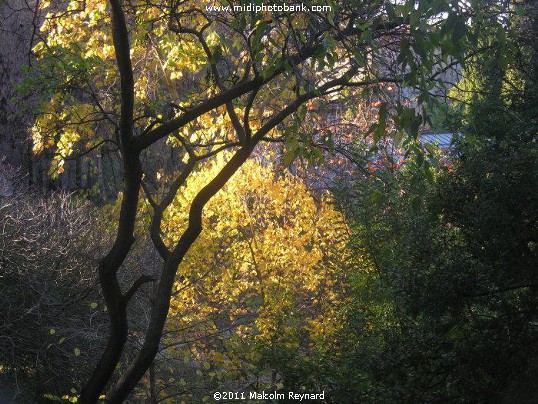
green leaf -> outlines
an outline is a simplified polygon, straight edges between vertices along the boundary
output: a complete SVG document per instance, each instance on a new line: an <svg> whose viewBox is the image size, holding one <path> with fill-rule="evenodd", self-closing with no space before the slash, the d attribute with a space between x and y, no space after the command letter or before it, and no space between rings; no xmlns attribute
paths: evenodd
<svg viewBox="0 0 538 404"><path fill-rule="evenodd" d="M420 56L425 59L427 55L425 50L424 45L422 41L416 41L412 46L414 51Z"/></svg>
<svg viewBox="0 0 538 404"><path fill-rule="evenodd" d="M394 5L392 3L388 2L387 1L385 5L387 12L387 13L389 20L394 21L397 19L397 18Z"/></svg>
<svg viewBox="0 0 538 404"><path fill-rule="evenodd" d="M375 190L371 192L370 196L370 200L372 203L379 204L383 201L383 196L379 191Z"/></svg>
<svg viewBox="0 0 538 404"><path fill-rule="evenodd" d="M216 64L222 59L223 52L221 46L219 45L217 45L213 48L212 53L211 64L215 65Z"/></svg>
<svg viewBox="0 0 538 404"><path fill-rule="evenodd" d="M265 79L267 79L273 75L282 65L282 61L280 60L278 60L274 63L267 69L262 72L262 77Z"/></svg>
<svg viewBox="0 0 538 404"><path fill-rule="evenodd" d="M378 122L374 124L371 128L373 132L373 139L376 144L385 134L387 123L386 123L388 112L386 103L382 103L379 110L378 115Z"/></svg>
<svg viewBox="0 0 538 404"><path fill-rule="evenodd" d="M421 202L420 198L417 196L413 196L413 197L411 200L411 208L413 212L417 212L420 210Z"/></svg>
<svg viewBox="0 0 538 404"><path fill-rule="evenodd" d="M75 357L76 356L80 356L81 352L79 348L77 346L74 350Z"/></svg>
<svg viewBox="0 0 538 404"><path fill-rule="evenodd" d="M295 137L291 137L287 143L286 145L286 149L284 154L283 161L284 165L288 165L291 164L298 154L299 145L298 141Z"/></svg>
<svg viewBox="0 0 538 404"><path fill-rule="evenodd" d="M425 149L432 155L435 155L436 151L436 146L430 143L425 143L427 144L424 144Z"/></svg>
<svg viewBox="0 0 538 404"><path fill-rule="evenodd" d="M425 161L423 167L423 172L426 179L431 183L435 182L434 181L434 174L433 169L428 161Z"/></svg>
<svg viewBox="0 0 538 404"><path fill-rule="evenodd" d="M421 16L421 12L420 10L416 10L411 13L409 23L411 27L415 27L419 21Z"/></svg>
<svg viewBox="0 0 538 404"><path fill-rule="evenodd" d="M422 152L417 152L416 160L419 167L422 167L424 163L424 156Z"/></svg>
<svg viewBox="0 0 538 404"><path fill-rule="evenodd" d="M47 393L43 395L43 397L49 400L54 401L61 401L61 398L50 393Z"/></svg>
<svg viewBox="0 0 538 404"><path fill-rule="evenodd" d="M465 23L462 19L459 18L455 21L452 33L452 40L453 44L458 44L460 41L465 35L467 31L467 27Z"/></svg>
<svg viewBox="0 0 538 404"><path fill-rule="evenodd" d="M266 23L260 20L257 23L254 36L252 38L252 45L253 51L261 51L263 47L263 43L261 41L266 32L267 27Z"/></svg>

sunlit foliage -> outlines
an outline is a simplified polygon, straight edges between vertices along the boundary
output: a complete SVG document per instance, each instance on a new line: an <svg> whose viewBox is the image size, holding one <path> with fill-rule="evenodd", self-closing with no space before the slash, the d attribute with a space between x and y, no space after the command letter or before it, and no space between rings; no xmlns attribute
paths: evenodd
<svg viewBox="0 0 538 404"><path fill-rule="evenodd" d="M285 383L297 383L289 369L301 366L305 373L323 347L330 346L337 326L337 314L343 298L343 276L338 263L346 259L347 230L342 217L333 207L328 195L314 197L296 177L275 173L270 162L251 160L208 205L204 221L206 229L187 256L175 289L164 344L169 347L164 353L190 364L190 371L162 366L161 376L169 375L160 382L169 385L162 394L181 390L182 384L197 371L198 375L190 383L223 387L228 383L251 383L282 388ZM187 221L181 208L219 167L221 161L196 174L169 209L164 231L169 238L176 238ZM175 378L168 384L169 376Z"/></svg>

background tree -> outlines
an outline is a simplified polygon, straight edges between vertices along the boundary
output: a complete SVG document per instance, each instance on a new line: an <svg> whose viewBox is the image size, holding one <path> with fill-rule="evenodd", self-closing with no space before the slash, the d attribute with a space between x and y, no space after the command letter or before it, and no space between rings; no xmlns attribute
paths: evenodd
<svg viewBox="0 0 538 404"><path fill-rule="evenodd" d="M356 296L346 315L348 328L343 331L344 351L354 353L341 358L339 391L343 400L356 394L367 401L532 401L536 395L535 364L537 349L536 239L538 228L536 212L537 158L535 108L535 67L529 64L534 52L527 38L535 16L510 5L507 15L490 14L496 22L489 27L496 32L479 39L488 41L491 50L468 62L465 69L469 72L450 94L455 100L445 125L461 132L451 155L429 180L419 175L421 161L408 161L397 171L377 167L375 180L358 179L353 194L344 198L356 236L356 249L368 254L372 260L356 274ZM504 19L511 17L514 27L506 25ZM494 12L501 4L493 3Z"/></svg>
<svg viewBox="0 0 538 404"><path fill-rule="evenodd" d="M511 142L500 147L484 144L457 148L459 158L453 167L443 168L432 185L419 176L409 178L410 166L402 172L384 175L385 183L361 181L357 184L352 213L357 250L372 257L355 275L356 296L347 313L347 330L342 334L344 349L339 366L342 370L339 389L342 399L357 395L368 401L479 400L525 400L533 396L536 388L533 379L537 329L536 275L534 269L537 259L534 243L537 230L535 210L536 198L536 147L532 144L515 144ZM371 199L373 195L389 196Z"/></svg>

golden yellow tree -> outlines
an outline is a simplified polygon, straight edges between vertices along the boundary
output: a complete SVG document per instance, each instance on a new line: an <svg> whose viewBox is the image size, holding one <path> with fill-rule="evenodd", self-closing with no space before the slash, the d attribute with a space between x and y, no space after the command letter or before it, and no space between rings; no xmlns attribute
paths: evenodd
<svg viewBox="0 0 538 404"><path fill-rule="evenodd" d="M276 173L272 164L266 159L247 161L239 171L207 205L203 223L206 229L184 259L179 279L175 284L164 344L169 347L163 357L186 358L189 364L197 363L201 382L209 392L208 384L202 381L211 378L214 387L231 382L238 385L277 386L281 381L276 357L290 352L307 362L315 350L331 344L343 288L339 263L346 258L347 231L343 218L332 206L327 194L316 199L298 177ZM188 181L168 210L163 225L167 243L173 244L181 234L189 219L181 207L189 203L203 185L219 171L224 160L213 163ZM168 393L181 391L186 376L184 371L172 365L162 372L173 378ZM274 368L263 371L263 366L272 364Z"/></svg>
<svg viewBox="0 0 538 404"><path fill-rule="evenodd" d="M436 60L445 58L452 48L439 53L435 45L449 39L452 28L462 31L460 25L443 30L433 17L445 12L455 16L461 9L445 2L405 2L396 6L389 2L351 0L344 2L327 1L325 12L320 12L315 1L305 0L302 7L288 11L243 11L246 1L217 1L218 10L196 0L160 1L72 0L65 6L39 2L41 9L46 13L40 41L35 45L39 74L33 89L47 95L41 114L32 130L35 151L50 148L55 154L54 171L59 173L66 158L75 158L105 144L113 145L121 162L122 199L115 241L99 265L100 284L110 319L110 330L107 345L91 376L81 392L79 402L92 403L107 389L107 401L118 402L125 400L149 367L158 351L178 268L202 230L202 213L205 206L247 160L257 145L266 141L283 141L297 146L296 125L289 125L305 117L305 102L320 97L333 97L350 87L369 89L385 82L427 83L421 73L432 73ZM162 269L157 279L145 274L129 285L121 285L118 274L132 248L142 186L151 206L150 238L162 259ZM170 244L163 240L163 217L188 177L200 170L196 167L225 150L233 151L221 168L181 210L189 217L182 234ZM140 350L121 376L110 386L129 334L128 304L139 288L149 282L156 282L149 323ZM176 150L168 172L160 173L148 168L148 160L160 163L163 156L154 156L158 147ZM404 124L417 129L414 114L408 109ZM318 133L301 135L301 144L310 145ZM169 181L163 185L158 176L163 174Z"/></svg>

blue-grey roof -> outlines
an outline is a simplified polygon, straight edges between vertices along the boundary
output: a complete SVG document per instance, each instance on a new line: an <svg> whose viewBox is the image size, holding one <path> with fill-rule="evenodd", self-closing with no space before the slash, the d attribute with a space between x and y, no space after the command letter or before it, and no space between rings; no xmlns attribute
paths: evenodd
<svg viewBox="0 0 538 404"><path fill-rule="evenodd" d="M436 144L442 149L451 148L453 140L457 135L450 133L442 133L436 134L429 133L421 135L418 139L424 144Z"/></svg>

